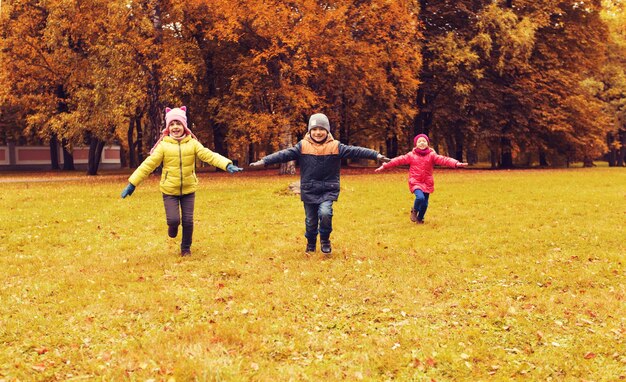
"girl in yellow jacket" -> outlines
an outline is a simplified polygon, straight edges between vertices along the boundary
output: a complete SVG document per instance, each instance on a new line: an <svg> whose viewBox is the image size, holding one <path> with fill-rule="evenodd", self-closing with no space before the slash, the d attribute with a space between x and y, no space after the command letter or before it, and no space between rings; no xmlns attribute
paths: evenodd
<svg viewBox="0 0 626 382"><path fill-rule="evenodd" d="M166 108L166 128L162 131L162 135L150 152L150 156L137 168L129 178L129 183L121 194L122 199L133 194L136 187L162 163L163 167L160 184L160 189L163 194L169 236L173 238L177 236L182 214L182 231L181 256L190 256L193 231L193 217L195 198L198 182L195 170L196 157L209 164L233 174L243 169L233 165L232 161L204 147L187 126L186 106L174 109Z"/></svg>

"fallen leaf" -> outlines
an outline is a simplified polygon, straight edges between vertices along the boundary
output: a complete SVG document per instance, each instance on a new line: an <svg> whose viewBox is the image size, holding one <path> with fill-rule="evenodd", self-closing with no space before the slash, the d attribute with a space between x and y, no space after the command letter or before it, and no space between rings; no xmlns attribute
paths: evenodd
<svg viewBox="0 0 626 382"><path fill-rule="evenodd" d="M35 351L38 353L36 354L42 355L48 352L49 350L48 348L44 347L38 347L40 348L35 348Z"/></svg>
<svg viewBox="0 0 626 382"><path fill-rule="evenodd" d="M41 363L39 364L33 365L31 368L36 371L38 372L42 372L45 371L46 367L43 363Z"/></svg>
<svg viewBox="0 0 626 382"><path fill-rule="evenodd" d="M596 354L592 352L589 352L584 355L585 360L586 359L592 359L596 357Z"/></svg>

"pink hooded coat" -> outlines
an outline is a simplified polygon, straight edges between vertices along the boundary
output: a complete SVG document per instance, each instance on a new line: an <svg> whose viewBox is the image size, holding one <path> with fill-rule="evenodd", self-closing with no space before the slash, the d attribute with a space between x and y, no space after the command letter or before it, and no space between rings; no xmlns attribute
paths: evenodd
<svg viewBox="0 0 626 382"><path fill-rule="evenodd" d="M410 165L408 182L411 193L418 189L426 193L432 193L434 189L433 169L435 165L450 167L455 167L459 161L455 159L437 154L433 149L425 155L419 155L416 147L412 151L404 155L394 158L389 162L382 166L387 169L397 166L404 165Z"/></svg>

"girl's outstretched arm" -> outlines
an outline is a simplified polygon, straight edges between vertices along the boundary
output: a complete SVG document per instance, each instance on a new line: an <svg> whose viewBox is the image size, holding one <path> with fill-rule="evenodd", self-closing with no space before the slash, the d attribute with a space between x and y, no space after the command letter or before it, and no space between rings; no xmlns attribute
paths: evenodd
<svg viewBox="0 0 626 382"><path fill-rule="evenodd" d="M231 160L205 147L198 141L194 139L195 150L196 156L201 160L212 166L213 166L225 171L228 171L227 167L232 164Z"/></svg>
<svg viewBox="0 0 626 382"><path fill-rule="evenodd" d="M436 154L434 160L435 164L442 166L450 167L454 168L455 167L465 167L469 164L467 163L461 162L453 158L441 155Z"/></svg>
<svg viewBox="0 0 626 382"><path fill-rule="evenodd" d="M147 157L128 179L129 183L133 185L133 190L137 186L155 170L163 161L164 153L161 145L158 145L149 157ZM128 194L128 195L132 194L132 191Z"/></svg>

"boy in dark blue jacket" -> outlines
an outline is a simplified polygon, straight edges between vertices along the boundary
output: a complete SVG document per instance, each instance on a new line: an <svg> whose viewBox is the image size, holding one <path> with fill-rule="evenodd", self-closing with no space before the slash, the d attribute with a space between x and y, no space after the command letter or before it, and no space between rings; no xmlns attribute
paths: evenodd
<svg viewBox="0 0 626 382"><path fill-rule="evenodd" d="M317 237L319 231L321 249L323 253L330 254L332 250L330 240L330 234L332 230L333 202L337 201L340 191L340 170L342 158L364 158L386 162L390 160L376 151L362 147L345 145L334 139L330 133L330 125L327 116L323 114L315 114L310 117L308 125L308 132L304 138L293 147L273 153L250 165L254 167L299 160L301 177L301 199L304 204L307 245L306 252L315 252Z"/></svg>

